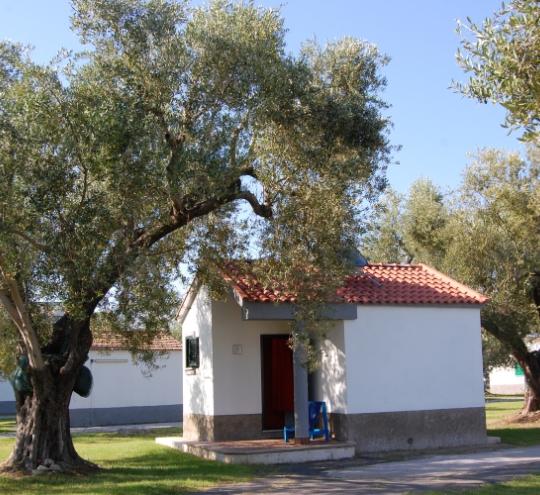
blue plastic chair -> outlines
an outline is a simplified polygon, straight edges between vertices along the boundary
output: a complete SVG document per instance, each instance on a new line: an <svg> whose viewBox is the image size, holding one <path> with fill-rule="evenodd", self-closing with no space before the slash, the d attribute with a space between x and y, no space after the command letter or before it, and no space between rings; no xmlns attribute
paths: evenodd
<svg viewBox="0 0 540 495"><path fill-rule="evenodd" d="M308 405L309 427L309 436L310 440L320 437L324 437L325 441L329 441L330 435L329 431L327 409L325 401L310 401ZM285 426L283 433L285 442L288 442L288 440L294 438L295 432L294 426Z"/></svg>

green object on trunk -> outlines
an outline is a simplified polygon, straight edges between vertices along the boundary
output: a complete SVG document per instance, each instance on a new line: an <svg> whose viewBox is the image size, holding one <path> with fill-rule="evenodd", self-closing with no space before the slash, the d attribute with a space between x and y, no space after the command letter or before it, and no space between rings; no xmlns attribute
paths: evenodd
<svg viewBox="0 0 540 495"><path fill-rule="evenodd" d="M28 374L28 364L29 364L27 356L24 355L18 358L18 365L14 372L10 375L10 382L15 392L27 394L32 392L32 386Z"/></svg>
<svg viewBox="0 0 540 495"><path fill-rule="evenodd" d="M83 366L80 371L75 383L74 388L74 392L81 396L87 398L90 394L92 389L93 383L93 377L91 371L87 366Z"/></svg>
<svg viewBox="0 0 540 495"><path fill-rule="evenodd" d="M518 364L516 364L515 367L515 375L518 376L524 376L524 371L522 367Z"/></svg>
<svg viewBox="0 0 540 495"><path fill-rule="evenodd" d="M32 392L32 385L28 373L28 368L29 362L27 356L24 355L19 358L17 367L10 377L10 382L14 390L19 393L28 394ZM91 392L93 384L93 377L91 371L88 367L83 366L80 371L74 386L74 392L83 397L88 397Z"/></svg>

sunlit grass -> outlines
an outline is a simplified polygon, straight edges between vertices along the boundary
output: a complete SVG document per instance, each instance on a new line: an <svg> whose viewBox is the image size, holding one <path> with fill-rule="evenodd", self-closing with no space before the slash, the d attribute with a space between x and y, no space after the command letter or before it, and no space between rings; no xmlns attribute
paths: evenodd
<svg viewBox="0 0 540 495"><path fill-rule="evenodd" d="M162 495L183 493L204 488L223 483L247 481L258 469L252 466L233 465L207 461L155 444L154 439L156 435L167 435L178 431L159 430L143 432L132 435L104 434L80 435L74 437L76 448L83 457L100 465L104 469L100 473L89 476L81 476L45 475L21 478L0 477L0 494L7 495L83 494L88 495ZM0 460L8 456L13 443L13 439L0 439Z"/></svg>

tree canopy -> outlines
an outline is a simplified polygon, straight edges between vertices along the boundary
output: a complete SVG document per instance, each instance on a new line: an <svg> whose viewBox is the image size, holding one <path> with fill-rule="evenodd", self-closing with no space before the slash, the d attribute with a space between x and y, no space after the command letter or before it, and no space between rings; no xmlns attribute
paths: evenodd
<svg viewBox="0 0 540 495"><path fill-rule="evenodd" d="M456 87L464 94L485 103L489 101L500 104L507 110L506 127L524 129L524 139L533 139L540 135L540 3L536 0L511 0L490 18L484 20L482 24L477 24L470 19L457 30L463 35L461 40L462 50L458 51L457 58L459 63L471 76L465 84L457 84Z"/></svg>
<svg viewBox="0 0 540 495"><path fill-rule="evenodd" d="M351 235L357 203L380 189L389 148L385 133L389 122L380 114L385 105L377 96L384 83L377 69L386 61L373 46L350 38L322 47L309 43L297 58L285 54L282 21L277 12L218 0L206 8L190 9L187 4L163 1L111 1L76 1L73 26L90 49L83 54L67 55L45 68L33 63L21 45L1 44L1 230L0 248L6 277L23 281L27 301L60 301L69 312L85 312L88 304L110 295L126 326L156 327L165 325L176 302L171 286L182 260L221 250L231 256L245 241L235 228L239 201L244 200L258 216L269 219L258 247L285 260L314 257L313 263L324 263L330 248Z"/></svg>
<svg viewBox="0 0 540 495"><path fill-rule="evenodd" d="M357 237L359 214L385 185L385 168L391 152L385 103L380 95L386 83L379 70L388 60L370 43L348 38L322 46L308 42L297 56L286 53L283 20L277 10L256 7L253 3L216 0L201 8L171 0L74 0L72 26L87 48L82 53L62 53L48 65L35 64L27 47L7 42L0 43L0 299L22 353L28 355L35 396L17 399L31 428L19 437L14 456L22 463L36 423L51 431L41 447L54 451L59 422L53 425L38 401L48 389L66 413L73 383L91 345L90 318L107 316L116 330L143 329L147 332L130 332L132 337L165 329L179 300L175 282L185 274L179 267L184 263L203 275L221 259L256 254L267 261L266 274L298 288L307 283L310 265L328 273L327 288L341 277L347 260L343 255ZM59 311L58 319L50 318L51 306Z"/></svg>

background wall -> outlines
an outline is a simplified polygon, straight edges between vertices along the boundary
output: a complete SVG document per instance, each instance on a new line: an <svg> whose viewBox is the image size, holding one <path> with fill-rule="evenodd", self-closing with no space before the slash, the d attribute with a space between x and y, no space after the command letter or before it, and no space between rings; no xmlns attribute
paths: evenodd
<svg viewBox="0 0 540 495"><path fill-rule="evenodd" d="M85 426L157 422L180 422L182 417L182 351L173 351L157 359L157 369L152 370L150 375L143 374L145 366L135 363L128 351L116 350L108 352L91 351L86 365L91 369L94 380L92 392L87 399L73 393L70 405L71 426ZM13 391L9 382L0 381L0 414L14 414L15 408Z"/></svg>
<svg viewBox="0 0 540 495"><path fill-rule="evenodd" d="M147 368L134 362L129 352L121 350L108 352L91 351L86 365L91 369L94 379L93 391L88 398L83 398L74 393L70 405L71 409L143 406L176 405L182 403L182 384L181 377L182 351L174 351L163 357L158 358L156 362L158 368L151 371L151 375L147 376L143 373Z"/></svg>
<svg viewBox="0 0 540 495"><path fill-rule="evenodd" d="M491 371L489 375L489 388L491 393L498 394L521 394L525 392L525 380L523 375L516 374L516 369L512 366L507 368L496 368Z"/></svg>
<svg viewBox="0 0 540 495"><path fill-rule="evenodd" d="M358 306L358 320L344 321L344 332L347 369L348 414L363 413L484 407L481 342L480 331L480 310L476 307L469 308L416 306Z"/></svg>
<svg viewBox="0 0 540 495"><path fill-rule="evenodd" d="M5 414L14 414L15 410L15 402L14 393L10 383L6 381L0 379L0 415Z"/></svg>
<svg viewBox="0 0 540 495"><path fill-rule="evenodd" d="M91 351L86 365L91 369L94 380L92 392L87 399L73 393L70 405L71 426L90 426L139 423L180 422L182 417L182 351L173 351L155 360L157 368L150 371L150 375L144 374L149 370L143 365L135 362L128 351L116 350L108 352Z"/></svg>

